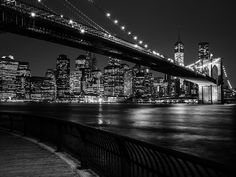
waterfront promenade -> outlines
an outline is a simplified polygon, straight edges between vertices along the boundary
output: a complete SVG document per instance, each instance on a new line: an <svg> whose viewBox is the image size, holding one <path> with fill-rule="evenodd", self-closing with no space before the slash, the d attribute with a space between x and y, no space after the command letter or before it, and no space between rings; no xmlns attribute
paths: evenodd
<svg viewBox="0 0 236 177"><path fill-rule="evenodd" d="M79 177L80 175L73 170L69 165L58 156L34 143L17 136L12 135L0 130L0 177Z"/></svg>
<svg viewBox="0 0 236 177"><path fill-rule="evenodd" d="M42 146L41 142L49 144L61 153L55 153L55 150L43 157L58 155L63 152L69 154L80 161L79 165L72 168L76 172L80 169L90 169L100 176L109 177L147 177L151 176L170 177L231 177L235 176L234 170L216 162L159 146L135 139L81 124L51 117L15 112L0 112L0 126L8 131L23 135L21 138L36 142ZM0 136L1 141L0 152L6 154L0 158L11 158L16 160L23 159L19 161L20 167L15 169L22 169L28 167L27 173L27 177L34 176L47 176L47 170L53 174L50 176L62 176L64 172L69 174L64 176L75 175L73 171L68 171L70 167L66 168L66 163L52 159L54 166L48 165L48 160L42 160L41 154L34 154L32 150L26 151L28 146L21 147L19 142L10 141L12 137L9 138ZM13 165L18 164L9 162L7 167L7 159L0 159L3 164L0 164L0 177L2 176L1 168L5 174L11 173L14 171ZM29 175L32 171L36 172L41 171L39 166L43 164L42 169L46 175ZM33 163L24 164L25 159L27 163L27 151L29 160ZM12 148L16 150L11 152ZM16 177L21 175L12 175ZM33 157L29 154L32 153Z"/></svg>

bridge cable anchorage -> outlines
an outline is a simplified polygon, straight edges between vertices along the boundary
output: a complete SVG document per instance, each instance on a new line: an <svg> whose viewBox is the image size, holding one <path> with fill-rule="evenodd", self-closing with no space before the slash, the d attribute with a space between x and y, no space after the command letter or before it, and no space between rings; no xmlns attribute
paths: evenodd
<svg viewBox="0 0 236 177"><path fill-rule="evenodd" d="M233 88L227 74L225 66L223 64L223 70L225 78L227 81L228 87L229 85L230 90L236 93L236 92Z"/></svg>
<svg viewBox="0 0 236 177"><path fill-rule="evenodd" d="M63 0L69 5L76 11L77 15L79 15L81 18L81 14L83 19L84 18L88 21L85 21L91 25L96 29L98 29L108 34L110 34L109 32L100 25L95 22L89 17L80 10L68 0Z"/></svg>

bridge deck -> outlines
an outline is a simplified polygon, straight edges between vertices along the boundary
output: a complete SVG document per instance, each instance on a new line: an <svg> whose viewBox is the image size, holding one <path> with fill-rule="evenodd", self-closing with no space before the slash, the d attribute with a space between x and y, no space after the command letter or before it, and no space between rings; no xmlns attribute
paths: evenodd
<svg viewBox="0 0 236 177"><path fill-rule="evenodd" d="M68 164L54 154L29 141L20 138L12 135L10 135L0 131L0 177L40 177L77 177L76 173L72 171Z"/></svg>

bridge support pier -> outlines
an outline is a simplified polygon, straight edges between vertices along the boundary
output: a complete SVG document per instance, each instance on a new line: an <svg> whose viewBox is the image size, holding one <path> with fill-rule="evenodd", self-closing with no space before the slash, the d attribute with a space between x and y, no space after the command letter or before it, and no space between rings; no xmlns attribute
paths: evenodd
<svg viewBox="0 0 236 177"><path fill-rule="evenodd" d="M221 86L213 85L207 86L199 85L199 93L198 91L199 99L199 103L202 104L223 104L224 102L223 103L222 90L222 86L220 85Z"/></svg>

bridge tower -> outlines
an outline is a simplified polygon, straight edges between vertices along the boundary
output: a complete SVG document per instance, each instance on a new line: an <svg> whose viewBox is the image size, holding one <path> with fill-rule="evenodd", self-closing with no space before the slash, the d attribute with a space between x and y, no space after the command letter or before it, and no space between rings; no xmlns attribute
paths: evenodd
<svg viewBox="0 0 236 177"><path fill-rule="evenodd" d="M213 78L216 80L216 84L214 85L208 85L198 84L199 86L199 103L206 104L222 104L224 103L223 88L224 81L223 78L223 63L222 58L213 58L212 54L209 59L210 60L205 60L201 61L201 65L203 66L198 67L202 72L208 76Z"/></svg>

